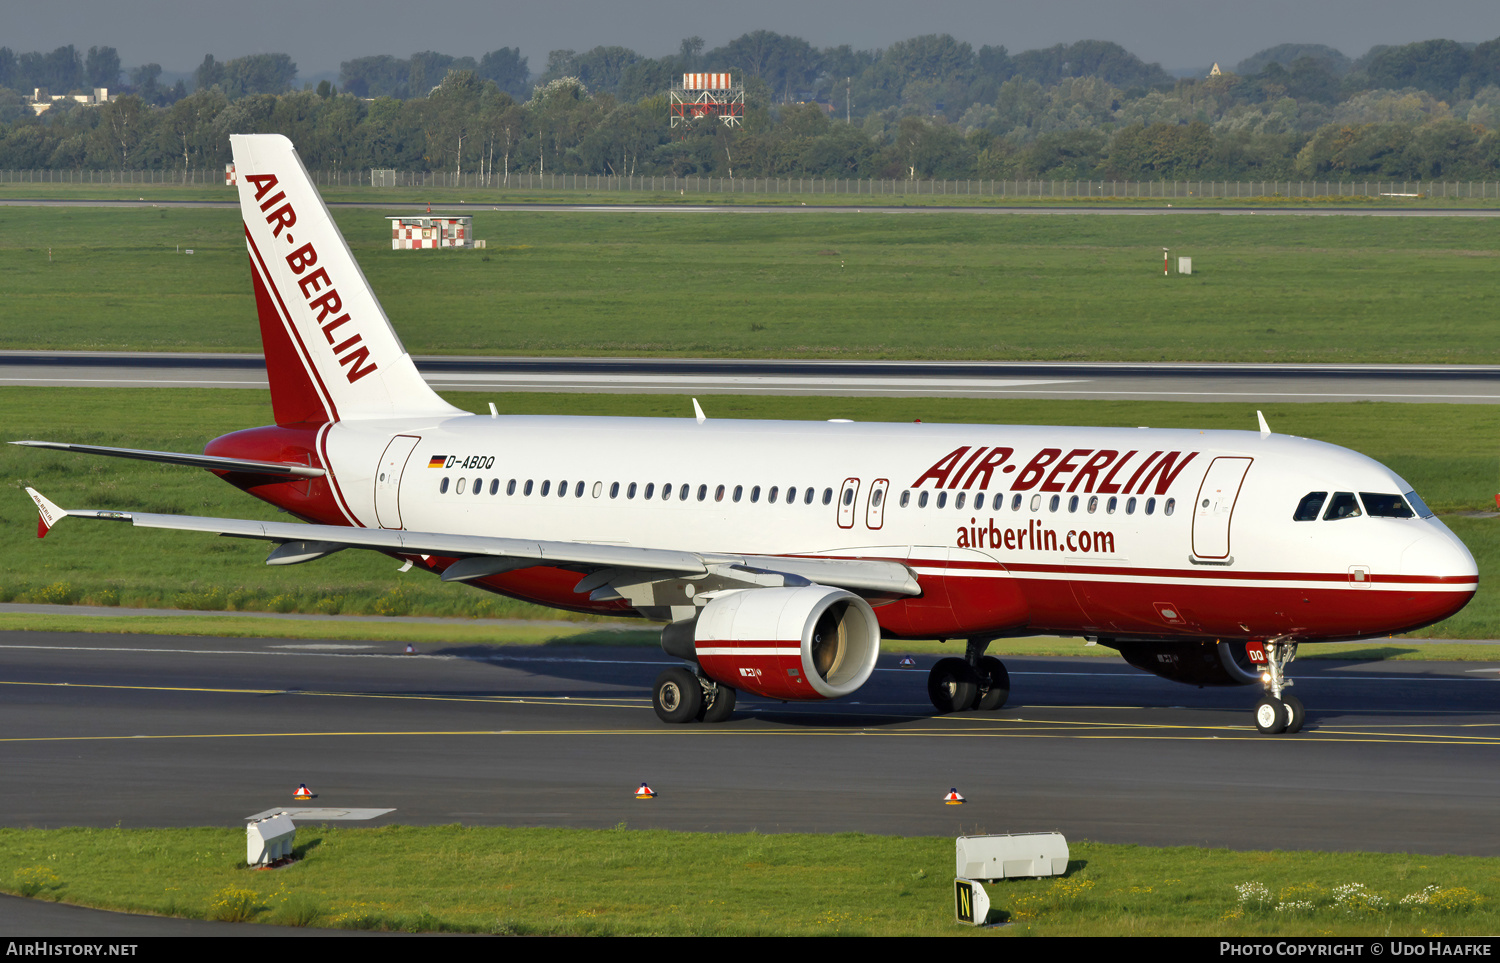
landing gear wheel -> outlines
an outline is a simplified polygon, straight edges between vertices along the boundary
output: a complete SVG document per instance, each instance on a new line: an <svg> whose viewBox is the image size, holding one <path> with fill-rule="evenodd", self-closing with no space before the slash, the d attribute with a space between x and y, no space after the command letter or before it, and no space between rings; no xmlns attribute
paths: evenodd
<svg viewBox="0 0 1500 963"><path fill-rule="evenodd" d="M1286 694L1281 698L1286 707L1289 721L1284 731L1289 734L1296 733L1301 729L1305 719L1305 708L1299 699L1294 695Z"/></svg>
<svg viewBox="0 0 1500 963"><path fill-rule="evenodd" d="M1277 734L1287 729L1290 715L1289 708L1284 702L1268 695L1257 703L1254 711L1256 728L1262 734Z"/></svg>
<svg viewBox="0 0 1500 963"><path fill-rule="evenodd" d="M945 658L938 661L929 673L928 692L933 705L940 714L963 711L971 708L979 697L979 681L974 669L963 659Z"/></svg>
<svg viewBox="0 0 1500 963"><path fill-rule="evenodd" d="M687 723L697 718L703 703L702 687L694 673L685 667L674 667L663 671L657 678L653 687L652 700L653 709L662 721L671 724Z"/></svg>
<svg viewBox="0 0 1500 963"><path fill-rule="evenodd" d="M1008 672L1000 660L990 656L980 658L976 669L979 680L979 694L975 708L984 711L994 711L1004 706L1008 698L1010 687Z"/></svg>
<svg viewBox="0 0 1500 963"><path fill-rule="evenodd" d="M703 706L699 711L697 717L699 721L711 724L720 723L728 720L733 712L736 701L736 690L722 684L716 684L712 700L705 698Z"/></svg>

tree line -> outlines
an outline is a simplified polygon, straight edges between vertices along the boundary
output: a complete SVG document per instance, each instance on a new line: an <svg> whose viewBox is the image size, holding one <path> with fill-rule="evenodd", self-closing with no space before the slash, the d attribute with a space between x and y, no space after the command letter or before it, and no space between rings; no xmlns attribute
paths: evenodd
<svg viewBox="0 0 1500 963"><path fill-rule="evenodd" d="M756 30L711 51L695 36L666 58L645 58L624 47L553 51L535 75L517 48L501 48L476 59L429 52L356 58L342 64L338 83L297 90L296 65L283 53L216 61L210 54L194 73L191 93L183 80L167 89L155 64L134 69L127 93L104 106L60 104L36 117L17 91L30 86L59 90L120 76L119 55L107 47L17 55L0 47L0 168L204 170L223 167L231 133L280 132L292 137L309 168L471 171L501 183L514 171L621 175L804 176L859 178L1482 179L1500 171L1500 39L1472 45L1443 40L1374 48L1355 60L1327 46L1286 44L1264 50L1216 76L1175 78L1109 41L1086 41L1011 54L1002 46L973 47L948 35L917 36L876 51L814 47L801 38ZM729 70L746 89L746 118L738 129L705 120L690 131L670 128L666 92L686 71Z"/></svg>

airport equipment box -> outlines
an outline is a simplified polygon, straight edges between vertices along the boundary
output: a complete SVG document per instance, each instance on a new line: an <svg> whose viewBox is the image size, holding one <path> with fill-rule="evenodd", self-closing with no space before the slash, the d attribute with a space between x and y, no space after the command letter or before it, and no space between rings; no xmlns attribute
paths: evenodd
<svg viewBox="0 0 1500 963"><path fill-rule="evenodd" d="M1026 834L966 836L956 838L956 876L964 879L989 881L1010 878L1063 875L1067 869L1069 853L1065 838L1059 832Z"/></svg>

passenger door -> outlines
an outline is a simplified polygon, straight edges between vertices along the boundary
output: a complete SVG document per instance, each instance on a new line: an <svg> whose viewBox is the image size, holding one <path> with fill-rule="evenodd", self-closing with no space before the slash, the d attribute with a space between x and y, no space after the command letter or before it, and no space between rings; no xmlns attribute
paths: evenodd
<svg viewBox="0 0 1500 963"><path fill-rule="evenodd" d="M1253 460L1248 457L1218 457L1212 462L1201 485L1194 506L1192 538L1194 556L1206 560L1228 560L1230 553L1230 525L1233 510L1245 476Z"/></svg>
<svg viewBox="0 0 1500 963"><path fill-rule="evenodd" d="M403 527L399 505L399 488L406 464L413 450L420 440L420 436L398 435L387 445L378 465L375 480L375 504L377 521L383 529L399 529Z"/></svg>

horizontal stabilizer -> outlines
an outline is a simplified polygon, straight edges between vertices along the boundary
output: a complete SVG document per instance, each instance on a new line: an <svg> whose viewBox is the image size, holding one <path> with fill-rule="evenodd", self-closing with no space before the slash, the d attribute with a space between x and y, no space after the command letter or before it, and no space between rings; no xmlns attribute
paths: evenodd
<svg viewBox="0 0 1500 963"><path fill-rule="evenodd" d="M213 470L306 478L322 477L325 473L324 469L303 465L230 458L203 455L29 440L10 442L16 445L183 465Z"/></svg>

